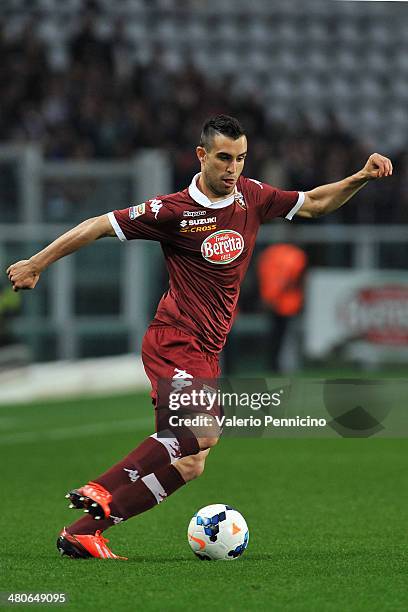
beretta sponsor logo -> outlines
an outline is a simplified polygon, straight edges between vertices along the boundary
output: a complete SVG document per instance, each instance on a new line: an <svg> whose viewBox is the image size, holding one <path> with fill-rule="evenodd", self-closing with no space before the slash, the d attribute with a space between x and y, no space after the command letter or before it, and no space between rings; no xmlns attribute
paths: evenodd
<svg viewBox="0 0 408 612"><path fill-rule="evenodd" d="M190 211L186 210L188 211L183 211L183 217L190 217L203 216L207 214L207 211L205 210Z"/></svg>
<svg viewBox="0 0 408 612"><path fill-rule="evenodd" d="M129 217L132 221L133 220L142 215L145 214L145 203L143 203L138 205L130 207L129 210Z"/></svg>
<svg viewBox="0 0 408 612"><path fill-rule="evenodd" d="M217 264L226 264L232 262L240 256L244 248L244 239L239 233L233 230L219 230L206 238L203 242L201 247L201 251L203 258L212 263Z"/></svg>
<svg viewBox="0 0 408 612"><path fill-rule="evenodd" d="M408 345L408 286L400 285L384 285L359 289L341 306L339 314L341 319L353 336L376 344L391 345Z"/></svg>

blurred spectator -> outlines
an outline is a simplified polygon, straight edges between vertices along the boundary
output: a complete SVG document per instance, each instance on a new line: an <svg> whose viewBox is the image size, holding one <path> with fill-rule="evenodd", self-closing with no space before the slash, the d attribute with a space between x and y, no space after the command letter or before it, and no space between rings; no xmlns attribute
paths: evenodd
<svg viewBox="0 0 408 612"><path fill-rule="evenodd" d="M70 57L73 64L78 64L84 67L98 65L112 73L114 62L114 56L113 45L110 41L102 39L98 34L95 27L97 15L94 11L88 10L83 16L79 31L72 37L70 44Z"/></svg>
<svg viewBox="0 0 408 612"><path fill-rule="evenodd" d="M289 244L276 244L265 249L258 258L257 267L259 286L259 292L263 302L270 316L270 332L268 346L269 366L272 372L279 372L287 370L282 363L281 357L282 349L292 321L302 310L304 298L303 284L307 261L307 254L299 247Z"/></svg>

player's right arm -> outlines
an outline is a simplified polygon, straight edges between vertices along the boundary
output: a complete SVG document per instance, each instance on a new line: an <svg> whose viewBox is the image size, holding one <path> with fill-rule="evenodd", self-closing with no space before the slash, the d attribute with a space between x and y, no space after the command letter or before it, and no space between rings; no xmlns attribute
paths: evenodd
<svg viewBox="0 0 408 612"><path fill-rule="evenodd" d="M116 235L107 215L103 215L97 217L88 219L81 223L58 238L45 248L27 260L19 261L9 266L6 272L15 292L21 289L33 289L36 285L42 272L53 263L61 258L74 252L102 237Z"/></svg>

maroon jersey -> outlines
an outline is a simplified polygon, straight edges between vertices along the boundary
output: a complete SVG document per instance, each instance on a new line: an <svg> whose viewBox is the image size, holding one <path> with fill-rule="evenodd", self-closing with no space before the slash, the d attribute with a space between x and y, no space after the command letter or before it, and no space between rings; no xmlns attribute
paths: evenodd
<svg viewBox="0 0 408 612"><path fill-rule="evenodd" d="M232 318L239 296L240 286L249 264L260 224L277 217L292 218L304 203L304 193L295 191L283 191L261 182L240 176L234 193L222 201L212 202L198 189L196 182L199 175L195 175L189 188L173 194L156 197L141 204L109 213L109 219L117 235L121 240L144 239L157 241L161 243L169 274L169 288L160 300L154 322L171 325L196 336L206 351L219 352L224 344L232 323Z"/></svg>

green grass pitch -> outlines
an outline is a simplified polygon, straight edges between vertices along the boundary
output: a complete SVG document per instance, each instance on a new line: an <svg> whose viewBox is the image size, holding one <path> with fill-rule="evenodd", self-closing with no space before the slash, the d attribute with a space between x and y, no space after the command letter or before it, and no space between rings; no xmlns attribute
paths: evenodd
<svg viewBox="0 0 408 612"><path fill-rule="evenodd" d="M54 545L59 529L79 516L78 512L67 508L64 492L95 477L137 445L154 427L149 397L145 395L82 400L0 408L0 454L2 477L2 503L0 591L23 592L66 592L70 602L63 607L75 610L247 610L264 609L280 611L394 611L408 609L407 568L407 508L408 440L402 439L328 439L285 440L225 439L210 453L205 474L153 510L107 532L113 552L130 557L128 562L60 558ZM199 507L216 502L230 503L244 514L250 529L250 546L242 558L232 562L199 562L192 554L185 539L189 519Z"/></svg>

